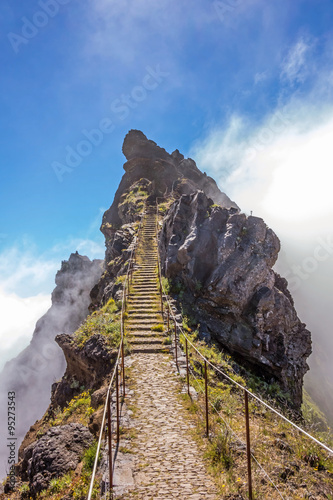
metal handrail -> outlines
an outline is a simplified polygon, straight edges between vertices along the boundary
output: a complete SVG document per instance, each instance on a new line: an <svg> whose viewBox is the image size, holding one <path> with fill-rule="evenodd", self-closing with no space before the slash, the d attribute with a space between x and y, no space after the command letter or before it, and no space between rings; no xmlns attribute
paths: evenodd
<svg viewBox="0 0 333 500"><path fill-rule="evenodd" d="M172 316L175 323L187 341L199 355L202 359L208 363L211 368L219 373L225 377L229 381L236 386L244 391L250 396L257 400L261 404L281 418L286 422L291 425L310 439L327 451L333 455L333 450L323 443L308 433L303 429L283 415L264 401L258 396L242 385L234 380L224 372L212 363L206 358L202 354L197 348L191 341L186 334L180 324L178 324L175 316L173 312L167 295L165 292L162 281L161 280L161 284L164 297L168 305L168 308ZM157 241L158 261L160 259L158 243Z"/></svg>
<svg viewBox="0 0 333 500"><path fill-rule="evenodd" d="M124 316L126 305L126 288L129 282L129 276L132 271L132 265L137 246L138 237L142 227L142 223L146 208L146 204L145 202L141 215L140 223L134 239L134 243L128 262L129 262L125 280L124 282L122 298L122 305L120 322L121 326L121 339L116 360L107 391L102 420L100 429L99 438L94 463L90 484L87 500L91 500L94 484L97 469L98 461L105 424L107 411L110 400L112 385L118 368L120 363L120 357L122 360L123 388L123 396L125 396L125 383L124 360ZM111 478L108 479L111 485ZM108 444L111 448L111 443ZM112 448L109 452L112 453Z"/></svg>

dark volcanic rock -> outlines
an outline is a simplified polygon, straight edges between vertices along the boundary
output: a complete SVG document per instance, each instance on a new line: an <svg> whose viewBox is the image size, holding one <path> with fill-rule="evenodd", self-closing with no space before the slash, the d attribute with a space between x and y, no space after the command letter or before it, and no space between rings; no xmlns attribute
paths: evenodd
<svg viewBox="0 0 333 500"><path fill-rule="evenodd" d="M25 449L22 466L27 466L27 475L30 485L31 493L35 495L48 487L50 480L56 477L60 477L67 472L71 470L75 470L84 452L93 442L93 437L89 430L81 424L76 423L72 423L67 425L50 428L45 435Z"/></svg>
<svg viewBox="0 0 333 500"><path fill-rule="evenodd" d="M160 250L166 276L181 281L191 296L190 302L193 313L201 324L205 323L211 335L230 351L239 355L254 366L269 379L273 377L279 381L283 389L290 392L295 408L301 408L303 376L308 369L306 360L311 352L311 341L310 334L298 318L285 280L277 275L272 269L280 248L279 240L273 231L267 227L262 219L238 213L216 206L201 190L191 195L185 195L173 204L165 218L160 240Z"/></svg>
<svg viewBox="0 0 333 500"><path fill-rule="evenodd" d="M108 347L106 339L103 335L97 334L92 335L85 343L82 349L77 346L70 335L64 334L56 336L56 341L62 349L66 358L67 368L64 376L61 381L53 384L50 411L60 406L62 408L77 394L81 391L80 386L86 389L99 389L106 377L111 373L117 354L117 350L113 351Z"/></svg>

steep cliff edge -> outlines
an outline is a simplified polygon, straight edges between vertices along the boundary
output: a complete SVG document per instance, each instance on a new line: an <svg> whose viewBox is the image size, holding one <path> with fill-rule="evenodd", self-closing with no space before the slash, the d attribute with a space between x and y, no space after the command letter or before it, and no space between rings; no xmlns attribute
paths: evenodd
<svg viewBox="0 0 333 500"><path fill-rule="evenodd" d="M54 340L56 335L63 332L73 333L88 314L89 293L94 284L98 281L102 271L102 261L98 260L92 261L87 257L75 253L71 255L68 261L63 261L61 267L55 278L56 286L52 294L52 306L47 312L37 323L30 345L15 358L6 364L0 376L0 414L1 422L6 422L7 396L7 391L15 391L19 414L16 427L16 436L19 444L33 422L41 416L49 405L51 385L62 376L66 367L65 358L62 351ZM7 454L5 433L1 433L0 476L4 476L6 472Z"/></svg>

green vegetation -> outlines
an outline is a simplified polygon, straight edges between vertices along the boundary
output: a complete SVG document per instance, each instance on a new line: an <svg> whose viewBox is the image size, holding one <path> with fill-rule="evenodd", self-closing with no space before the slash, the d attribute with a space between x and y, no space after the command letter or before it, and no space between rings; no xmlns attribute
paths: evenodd
<svg viewBox="0 0 333 500"><path fill-rule="evenodd" d="M66 407L62 410L58 409L54 417L50 422L50 426L57 426L72 422L73 421L78 422L78 421L84 425L88 425L90 415L95 411L91 406L91 396L89 392L85 391L78 395L73 398Z"/></svg>
<svg viewBox="0 0 333 500"><path fill-rule="evenodd" d="M204 366L202 357L188 344L189 360L191 368L190 384L197 391L197 398L191 398L186 394L182 394L181 398L187 411L196 421L194 437L203 448L213 474L214 474L222 495L242 495L245 499L247 487L246 446L244 408L244 392L208 366L209 432L209 439L205 438ZM255 400L249 397L251 449L255 457L271 478L285 497L302 500L304 491L311 492L317 498L328 498L332 491L333 471L333 459L328 453L275 414ZM185 315L183 319L184 331L191 342L201 354L235 381L255 392L275 408L280 403L279 411L293 420L288 404L288 395L282 392L277 383L268 384L248 371L236 364L228 354L220 352L214 344L208 345L198 339L198 330L192 331L188 325L191 320ZM322 415L307 395L305 394L301 427L332 448L333 438L329 433L316 431L317 426L324 423ZM252 460L254 498L265 498L276 499L280 497L266 475L264 481L260 467ZM185 339L181 333L180 341L185 351Z"/></svg>
<svg viewBox="0 0 333 500"><path fill-rule="evenodd" d="M134 185L131 190L124 193L121 198L118 207L120 210L125 209L127 205L127 211L131 211L135 213L141 213L148 195L148 191L140 185Z"/></svg>
<svg viewBox="0 0 333 500"><path fill-rule="evenodd" d="M106 337L110 348L116 348L119 346L121 337L120 316L119 303L117 303L111 298L106 305L99 310L92 313L79 328L74 335L74 340L81 349L90 337L95 334L100 334Z"/></svg>
<svg viewBox="0 0 333 500"><path fill-rule="evenodd" d="M162 287L165 293L168 294L169 294L171 286L170 281L165 277L163 275L161 280L162 282Z"/></svg>
<svg viewBox="0 0 333 500"><path fill-rule="evenodd" d="M164 330L164 326L161 322L160 324L153 325L151 328L152 331L159 332L163 332Z"/></svg>
<svg viewBox="0 0 333 500"><path fill-rule="evenodd" d="M84 500L87 496L90 484L91 472L83 468L82 472L78 475L75 475L74 470L61 477L52 479L48 489L42 491L37 497L37 499L61 500L69 497L75 500ZM100 498L100 490L98 481L96 478L94 485L92 497L94 499Z"/></svg>
<svg viewBox="0 0 333 500"><path fill-rule="evenodd" d="M95 441L92 446L87 449L83 457L83 467L88 471L92 471L94 465L97 449L98 442L96 441ZM99 463L102 457L101 451L99 452L98 463Z"/></svg>

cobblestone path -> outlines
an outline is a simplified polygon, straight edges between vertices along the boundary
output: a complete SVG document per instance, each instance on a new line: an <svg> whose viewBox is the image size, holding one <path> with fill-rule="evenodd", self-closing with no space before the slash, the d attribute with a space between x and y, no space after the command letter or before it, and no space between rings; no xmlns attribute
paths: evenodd
<svg viewBox="0 0 333 500"><path fill-rule="evenodd" d="M133 354L131 358L131 384L134 384L134 389L127 397L127 404L132 406L136 409L131 419L131 425L135 430L136 437L130 441L130 450L132 454L132 471L134 482L133 488L121 497L127 499L158 500L162 499L197 500L206 499L217 500L216 488L207 472L202 452L191 435L191 427L193 427L178 396L180 384L174 372L174 368L169 355L157 354Z"/></svg>

